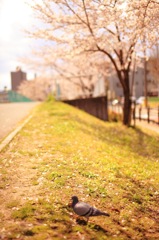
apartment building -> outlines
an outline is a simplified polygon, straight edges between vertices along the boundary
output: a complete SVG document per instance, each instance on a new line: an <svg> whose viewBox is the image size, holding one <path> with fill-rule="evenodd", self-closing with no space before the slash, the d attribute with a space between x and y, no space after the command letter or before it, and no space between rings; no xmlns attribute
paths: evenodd
<svg viewBox="0 0 159 240"><path fill-rule="evenodd" d="M19 86L20 86L21 83L27 79L27 75L26 73L22 71L20 67L17 67L16 70L17 71L11 72L11 90L13 91L17 91Z"/></svg>

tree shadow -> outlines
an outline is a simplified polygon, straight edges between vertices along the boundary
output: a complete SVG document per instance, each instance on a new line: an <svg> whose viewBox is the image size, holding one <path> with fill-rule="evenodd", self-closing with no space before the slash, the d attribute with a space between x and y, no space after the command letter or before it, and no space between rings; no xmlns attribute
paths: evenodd
<svg viewBox="0 0 159 240"><path fill-rule="evenodd" d="M109 122L106 123L108 124L103 125L104 122L101 119L101 124L100 126L100 122L96 125L95 123L86 121L86 120L81 118L78 116L73 116L73 120L77 121L82 124L81 125L81 130L85 133L93 136L104 142L106 142L110 144L110 145L117 146L125 147L129 148L131 152L137 153L140 156L144 156L149 157L153 156L158 159L159 155L159 151L158 144L159 138L158 136L154 137L142 131L140 128L136 127L132 127L128 128L121 124L117 122L115 126ZM151 148L149 147L150 145L151 143ZM133 137L130 135L133 134Z"/></svg>

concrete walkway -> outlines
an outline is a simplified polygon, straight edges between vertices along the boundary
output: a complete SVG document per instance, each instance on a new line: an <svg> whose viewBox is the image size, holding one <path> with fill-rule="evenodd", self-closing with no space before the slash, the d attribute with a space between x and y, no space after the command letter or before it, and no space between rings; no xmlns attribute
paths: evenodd
<svg viewBox="0 0 159 240"><path fill-rule="evenodd" d="M8 134L19 126L26 118L26 117L30 115L32 109L40 103L38 102L23 102L21 103L4 103L0 104L0 141L2 141Z"/></svg>
<svg viewBox="0 0 159 240"><path fill-rule="evenodd" d="M136 127L139 127L145 130L147 129L152 131L158 134L159 134L159 125L158 125L154 123L146 123L148 122L141 120L143 121L136 120Z"/></svg>

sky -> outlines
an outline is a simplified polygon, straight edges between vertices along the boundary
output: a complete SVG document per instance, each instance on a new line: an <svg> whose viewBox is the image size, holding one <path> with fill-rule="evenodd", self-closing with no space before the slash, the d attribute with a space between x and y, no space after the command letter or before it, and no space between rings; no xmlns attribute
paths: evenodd
<svg viewBox="0 0 159 240"><path fill-rule="evenodd" d="M29 39L24 32L23 29L31 27L33 22L32 11L30 7L26 4L26 0L0 0L0 90L3 90L6 85L8 90L11 89L11 81L10 72L15 71L17 66L20 66L24 72L27 72L27 78L30 79L34 77L35 72L22 63L20 61L20 57L26 56L31 50L31 45L33 40ZM27 1L27 3L32 0Z"/></svg>

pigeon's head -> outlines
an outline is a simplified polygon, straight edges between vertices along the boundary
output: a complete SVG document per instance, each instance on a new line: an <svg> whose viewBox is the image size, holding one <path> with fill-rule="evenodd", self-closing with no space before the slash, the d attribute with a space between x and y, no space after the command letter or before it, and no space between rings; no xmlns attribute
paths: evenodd
<svg viewBox="0 0 159 240"><path fill-rule="evenodd" d="M71 200L72 198L72 203L73 207L77 202L78 204L78 200L79 201L77 196L72 196Z"/></svg>

